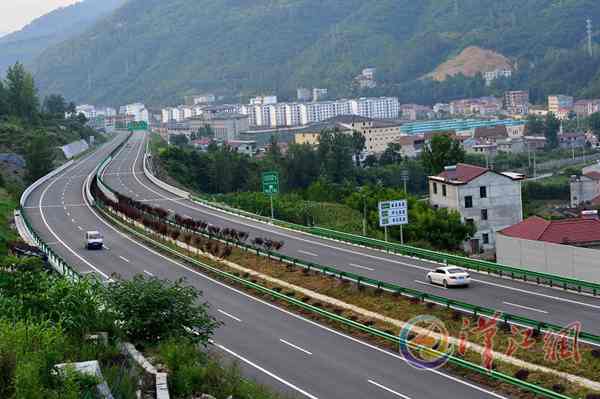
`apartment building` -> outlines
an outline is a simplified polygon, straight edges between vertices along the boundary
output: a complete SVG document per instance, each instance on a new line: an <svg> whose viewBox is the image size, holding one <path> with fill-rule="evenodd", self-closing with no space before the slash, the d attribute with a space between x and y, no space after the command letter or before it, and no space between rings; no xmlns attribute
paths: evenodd
<svg viewBox="0 0 600 399"><path fill-rule="evenodd" d="M134 121L139 122L144 122L149 123L149 113L144 104L140 103L135 103L131 104L125 105L119 108L119 114L124 115L133 115Z"/></svg>
<svg viewBox="0 0 600 399"><path fill-rule="evenodd" d="M508 91L504 93L503 105L505 110L513 114L527 115L529 111L529 91L523 90L519 90L517 91Z"/></svg>
<svg viewBox="0 0 600 399"><path fill-rule="evenodd" d="M554 113L552 114L558 115L560 110L564 110L565 109L569 110L573 108L574 103L574 99L572 96L560 95L552 95L548 97L548 111Z"/></svg>
<svg viewBox="0 0 600 399"><path fill-rule="evenodd" d="M498 231L523 221L521 186L524 175L506 172L500 173L477 166L465 164L459 164L446 167L442 173L434 176L429 176L429 192L431 205L437 208L445 208L457 211L465 223L475 224L476 232L463 247L467 252L478 253L495 249L496 235Z"/></svg>

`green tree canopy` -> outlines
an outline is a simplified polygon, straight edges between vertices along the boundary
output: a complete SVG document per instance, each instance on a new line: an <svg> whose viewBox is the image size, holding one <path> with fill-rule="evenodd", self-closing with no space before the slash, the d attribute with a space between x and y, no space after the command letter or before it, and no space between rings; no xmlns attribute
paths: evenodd
<svg viewBox="0 0 600 399"><path fill-rule="evenodd" d="M134 341L155 342L175 337L190 337L206 346L209 340L220 323L208 313L208 304L198 302L203 294L194 288L183 284L183 280L172 282L155 278L147 278L139 275L130 280L120 280L108 286L106 298L109 308L115 312L116 318L127 336ZM190 335L190 330L195 331Z"/></svg>
<svg viewBox="0 0 600 399"><path fill-rule="evenodd" d="M553 113L550 112L546 117L544 124L544 135L547 141L547 146L551 149L558 147L558 134L560 127L561 122L555 117Z"/></svg>
<svg viewBox="0 0 600 399"><path fill-rule="evenodd" d="M439 135L433 137L429 145L424 147L421 157L421 159L426 170L430 174L437 174L442 172L446 166L453 165L464 161L465 157L465 151L458 140L454 139L447 135Z"/></svg>
<svg viewBox="0 0 600 399"><path fill-rule="evenodd" d="M39 105L39 101L33 77L29 72L27 72L22 64L17 63L8 69L6 76L6 84L7 88L9 109L12 114L26 121L34 121L37 116Z"/></svg>
<svg viewBox="0 0 600 399"><path fill-rule="evenodd" d="M26 142L24 155L27 166L27 174L26 178L29 183L31 183L50 172L54 168L55 152L55 146L48 135L41 132L37 132L32 135L27 143Z"/></svg>
<svg viewBox="0 0 600 399"><path fill-rule="evenodd" d="M46 96L43 103L43 112L47 113L53 116L62 118L67 110L67 105L65 100L62 95L52 94L53 95Z"/></svg>

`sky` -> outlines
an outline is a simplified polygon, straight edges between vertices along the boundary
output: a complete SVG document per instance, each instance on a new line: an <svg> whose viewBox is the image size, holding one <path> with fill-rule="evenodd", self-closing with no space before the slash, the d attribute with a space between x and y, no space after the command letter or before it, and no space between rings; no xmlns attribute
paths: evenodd
<svg viewBox="0 0 600 399"><path fill-rule="evenodd" d="M36 18L43 15L56 8L72 4L80 0L0 0L0 36L13 31L18 30Z"/></svg>

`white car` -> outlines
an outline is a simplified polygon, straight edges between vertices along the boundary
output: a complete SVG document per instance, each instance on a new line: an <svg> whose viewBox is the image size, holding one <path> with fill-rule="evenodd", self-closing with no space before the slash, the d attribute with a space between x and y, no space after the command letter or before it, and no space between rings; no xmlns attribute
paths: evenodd
<svg viewBox="0 0 600 399"><path fill-rule="evenodd" d="M429 283L434 284L438 284L442 285L446 288L450 286L468 286L470 283L470 277L469 273L462 269L454 266L447 266L438 268L432 271L427 274L427 279Z"/></svg>
<svg viewBox="0 0 600 399"><path fill-rule="evenodd" d="M88 250L95 249L102 249L103 247L103 236L97 231L89 231L85 233L85 236L86 246Z"/></svg>

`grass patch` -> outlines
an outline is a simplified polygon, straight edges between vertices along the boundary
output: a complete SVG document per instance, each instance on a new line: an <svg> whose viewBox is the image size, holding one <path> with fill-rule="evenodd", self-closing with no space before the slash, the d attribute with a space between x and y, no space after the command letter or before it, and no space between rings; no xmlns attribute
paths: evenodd
<svg viewBox="0 0 600 399"><path fill-rule="evenodd" d="M14 241L18 238L16 231L11 228L10 223L13 217L13 213L18 204L18 202L2 188L0 188L0 256L6 255L8 250L7 243Z"/></svg>

